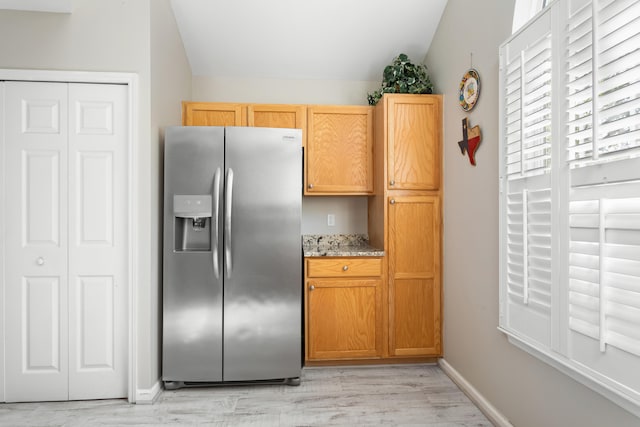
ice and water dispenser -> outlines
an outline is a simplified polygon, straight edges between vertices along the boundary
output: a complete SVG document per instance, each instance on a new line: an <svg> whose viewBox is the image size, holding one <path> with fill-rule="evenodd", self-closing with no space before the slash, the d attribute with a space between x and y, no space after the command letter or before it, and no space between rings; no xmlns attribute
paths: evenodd
<svg viewBox="0 0 640 427"><path fill-rule="evenodd" d="M208 195L174 195L174 210L173 214L174 218L174 250L177 252L194 252L211 251L212 196Z"/></svg>

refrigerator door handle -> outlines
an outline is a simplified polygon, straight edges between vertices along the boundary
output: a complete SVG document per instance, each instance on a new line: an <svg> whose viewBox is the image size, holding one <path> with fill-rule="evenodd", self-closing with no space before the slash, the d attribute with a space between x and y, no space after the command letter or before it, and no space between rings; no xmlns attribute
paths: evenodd
<svg viewBox="0 0 640 427"><path fill-rule="evenodd" d="M233 177L234 177L233 169L229 168L227 172L226 183L225 218L225 240L224 244L225 250L225 261L227 276L229 278L231 277L232 267L232 230L231 226L232 210Z"/></svg>
<svg viewBox="0 0 640 427"><path fill-rule="evenodd" d="M213 267L215 278L219 280L219 255L218 257L219 249L219 218L220 196L220 189L221 171L219 167L216 170L214 177L213 189L214 211L212 217L213 220L211 226L212 254Z"/></svg>

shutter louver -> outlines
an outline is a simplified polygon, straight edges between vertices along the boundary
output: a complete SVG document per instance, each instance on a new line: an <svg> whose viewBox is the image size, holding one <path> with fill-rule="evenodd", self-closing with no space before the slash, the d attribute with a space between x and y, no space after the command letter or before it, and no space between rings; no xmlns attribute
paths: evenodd
<svg viewBox="0 0 640 427"><path fill-rule="evenodd" d="M524 243L525 236L524 227L524 222L523 193L514 193L507 196L507 291L510 302L516 301L522 303L525 298L525 294L524 281L525 277L524 250L525 252Z"/></svg>
<svg viewBox="0 0 640 427"><path fill-rule="evenodd" d="M567 83L567 109L568 115L567 124L568 146L568 157L570 161L578 161L591 156L593 148L592 107L593 88L592 83L592 6L588 4L572 15L569 19L566 37L567 53L566 57Z"/></svg>
<svg viewBox="0 0 640 427"><path fill-rule="evenodd" d="M551 302L551 189L529 191L527 198L527 217L528 229L527 234L528 252L528 275L529 304L549 314Z"/></svg>
<svg viewBox="0 0 640 427"><path fill-rule="evenodd" d="M585 201L573 201L570 205L570 232L571 236L569 254L569 302L570 306L569 323L570 328L594 339L599 339L599 260L598 230L599 226L599 204L597 200L587 200Z"/></svg>
<svg viewBox="0 0 640 427"><path fill-rule="evenodd" d="M523 120L522 129L523 138L522 147L522 175L529 176L548 172L550 164L551 124L551 35L548 33L523 52L524 64L524 74Z"/></svg>
<svg viewBox="0 0 640 427"><path fill-rule="evenodd" d="M508 210L509 222L507 234L508 246L507 252L508 262L507 289L512 302L527 304L533 308L548 314L550 309L551 285L551 210L550 190L514 193L508 196Z"/></svg>
<svg viewBox="0 0 640 427"><path fill-rule="evenodd" d="M503 202L506 209L504 234L506 238L504 272L505 295L507 303L506 324L520 334L545 345L550 345L551 291L551 200L550 181L552 100L551 95L551 42L550 21L544 19L542 26L527 32L527 42L519 46L509 46L503 58L502 79L504 93L503 114L504 157L502 174L505 179L505 193Z"/></svg>
<svg viewBox="0 0 640 427"><path fill-rule="evenodd" d="M508 196L508 210L509 222L507 235L508 243L507 255L508 259L508 272L507 283L509 296L515 302L529 305L534 308L548 314L550 309L551 283L551 210L550 191L546 190L516 193Z"/></svg>
<svg viewBox="0 0 640 427"><path fill-rule="evenodd" d="M521 58L519 54L508 64L506 74L506 100L505 112L506 128L505 132L506 138L506 174L510 177L519 175L521 171L521 142L522 138L521 133L521 104L522 100L521 65Z"/></svg>

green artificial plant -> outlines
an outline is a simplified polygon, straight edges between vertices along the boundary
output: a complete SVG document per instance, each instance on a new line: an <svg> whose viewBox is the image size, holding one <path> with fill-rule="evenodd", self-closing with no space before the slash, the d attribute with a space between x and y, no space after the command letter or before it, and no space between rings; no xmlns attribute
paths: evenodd
<svg viewBox="0 0 640 427"><path fill-rule="evenodd" d="M384 93L400 93L423 94L431 94L433 90L433 86L429 78L426 65L420 64L413 64L405 53L401 53L394 59L392 63L386 66L383 73L383 78L381 88L367 95L369 105L376 105Z"/></svg>

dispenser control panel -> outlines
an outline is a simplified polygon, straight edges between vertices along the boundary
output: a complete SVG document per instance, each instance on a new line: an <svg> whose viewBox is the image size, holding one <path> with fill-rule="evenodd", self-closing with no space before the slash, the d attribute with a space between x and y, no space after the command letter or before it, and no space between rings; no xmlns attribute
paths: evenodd
<svg viewBox="0 0 640 427"><path fill-rule="evenodd" d="M212 199L211 195L174 195L174 216L189 218L211 217L212 207Z"/></svg>

